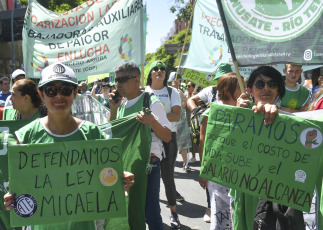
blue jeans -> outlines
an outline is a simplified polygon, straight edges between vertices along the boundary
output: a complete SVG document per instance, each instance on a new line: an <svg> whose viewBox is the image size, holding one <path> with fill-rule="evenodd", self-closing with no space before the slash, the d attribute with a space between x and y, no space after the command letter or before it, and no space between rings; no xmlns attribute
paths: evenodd
<svg viewBox="0 0 323 230"><path fill-rule="evenodd" d="M158 162L149 163L153 166L151 171L148 175L148 179L146 195L146 222L150 230L163 230L163 225L162 218L160 214L161 211L160 206L159 200L160 196L160 161L156 161Z"/></svg>

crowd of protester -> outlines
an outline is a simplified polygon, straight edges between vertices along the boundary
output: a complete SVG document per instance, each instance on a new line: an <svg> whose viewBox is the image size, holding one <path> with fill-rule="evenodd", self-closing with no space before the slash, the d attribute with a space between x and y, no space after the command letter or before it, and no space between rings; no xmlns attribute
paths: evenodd
<svg viewBox="0 0 323 230"><path fill-rule="evenodd" d="M150 127L152 137L149 166L153 169L147 174L148 180L146 193L145 220L149 229L163 229L163 223L169 223L171 228L178 229L182 226L176 208L176 202L182 202L186 199L179 193L175 183L174 172L177 154L181 154L183 160L182 164L183 172L191 172L190 164L198 160L202 161L205 136L209 113L210 103L249 108L256 112L264 114L264 125L273 124L276 113L283 113L291 115L295 112L323 109L323 76L319 76L315 86L311 92L298 82L303 71L301 65L293 64L286 64L284 70L285 78L274 68L267 66L259 67L252 72L250 76L244 76L245 89L241 90L238 83L238 76L231 70L231 65L224 63L220 65L216 74L217 85L204 88L188 80L184 80L182 76L176 72L168 72L165 64L161 61L155 61L150 65L146 85L143 91L140 84L141 74L139 67L130 61L115 67L115 82L111 82L107 79L100 80L96 79L91 85L84 81L78 82L73 70L60 63L51 64L42 71L42 77L38 85L32 80L28 78L23 70L15 70L10 77L2 77L0 81L1 85L0 100L3 112L3 120L27 120L31 123L17 131L18 144L45 143L53 143L71 140L92 139L102 139L110 138L91 122L81 120L71 115L71 106L77 94L92 97L111 111L109 121L120 119L133 113L137 113L137 121ZM224 225L229 229L261 229L254 217L241 212L242 206L246 204L239 199L245 194L199 177L199 185L206 190L206 194L200 194L206 197L204 221L211 223L210 230L220 230ZM281 216L289 211L289 222L284 225L279 220L271 220L272 229L305 229L306 225L302 212L285 206L281 210ZM52 225L41 225L34 229L97 229L92 221L87 222L70 222ZM170 220L162 220L159 203L160 181L164 182L165 192L170 211ZM200 136L198 142L192 137L191 118L200 108L204 108L201 118ZM224 210L232 216L220 226L215 217L216 210ZM4 198L4 206L9 210L14 207L15 194L7 193ZM133 185L135 176L130 172L124 172L125 190ZM65 75L57 76L53 72L56 65L62 66L66 71ZM258 204L258 197L257 205L265 204L275 207L276 203L260 199ZM90 131L96 133L89 136L83 136ZM42 138L38 138L37 132L41 134ZM34 136L25 135L32 132Z"/></svg>

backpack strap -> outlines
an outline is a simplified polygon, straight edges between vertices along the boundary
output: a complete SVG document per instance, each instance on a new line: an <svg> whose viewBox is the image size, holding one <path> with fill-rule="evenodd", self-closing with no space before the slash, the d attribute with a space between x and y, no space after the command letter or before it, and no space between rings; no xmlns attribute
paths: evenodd
<svg viewBox="0 0 323 230"><path fill-rule="evenodd" d="M170 100L171 100L172 90L172 88L167 86L167 90L169 95Z"/></svg>
<svg viewBox="0 0 323 230"><path fill-rule="evenodd" d="M213 88L212 86L212 98L211 102L212 102L216 99L217 89L215 85Z"/></svg>
<svg viewBox="0 0 323 230"><path fill-rule="evenodd" d="M150 101L150 97L155 94L151 92L144 92L143 106L144 108L148 108L148 110L150 106L150 102L148 101Z"/></svg>

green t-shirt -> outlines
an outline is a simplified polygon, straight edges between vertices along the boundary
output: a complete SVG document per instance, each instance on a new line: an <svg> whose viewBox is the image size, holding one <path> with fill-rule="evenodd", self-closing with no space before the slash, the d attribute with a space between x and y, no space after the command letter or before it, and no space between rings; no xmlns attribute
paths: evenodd
<svg viewBox="0 0 323 230"><path fill-rule="evenodd" d="M52 133L43 126L42 121L42 117L28 124L15 132L18 139L21 144L51 143L59 142L72 141L83 140L102 139L106 139L107 135L103 132L95 125L92 123L87 121L83 121L79 127L75 130L69 134L63 135L57 135ZM32 230L95 230L95 226L94 221L84 221L82 222L68 222L56 224L36 225L31 227Z"/></svg>
<svg viewBox="0 0 323 230"><path fill-rule="evenodd" d="M14 107L10 106L9 107L5 107L3 111L3 120L19 120L19 112L16 110L12 108ZM30 118L26 120L31 121L32 121L40 117L40 113L39 110Z"/></svg>
<svg viewBox="0 0 323 230"><path fill-rule="evenodd" d="M136 103L131 106L127 108L125 108L126 103L122 103L122 104L118 109L118 115L117 119L122 118L133 113L139 112L142 111L143 107L144 96L146 92L145 92L141 94L139 99ZM152 94L149 99L149 105L151 105L153 101L158 100L160 99L156 96L157 95Z"/></svg>
<svg viewBox="0 0 323 230"><path fill-rule="evenodd" d="M285 86L285 94L281 100L281 106L290 108L295 109L299 109L307 103L310 97L310 91L305 87L301 85L297 84L297 86L292 88L290 87Z"/></svg>

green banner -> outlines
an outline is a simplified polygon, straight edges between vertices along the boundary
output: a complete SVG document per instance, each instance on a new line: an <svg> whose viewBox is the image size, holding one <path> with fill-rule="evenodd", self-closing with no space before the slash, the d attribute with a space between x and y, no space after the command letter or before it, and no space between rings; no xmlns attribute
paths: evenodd
<svg viewBox="0 0 323 230"><path fill-rule="evenodd" d="M15 206L10 215L11 226L25 226L50 223L86 221L100 219L108 219L118 217L126 216L125 194L123 187L123 179L122 149L121 140L117 139L111 139L107 140L94 140L43 144L21 145L9 146L9 169L10 193L17 193Z"/></svg>
<svg viewBox="0 0 323 230"><path fill-rule="evenodd" d="M118 1L112 0L98 1L90 0L67 12L61 13L53 12L45 8L35 0L29 0L24 21L24 25L22 33L23 39L23 52L26 75L31 78L40 78L41 71L47 66L56 62L61 62L72 68L78 77L86 78L90 75L113 72L115 67L125 62L130 61L140 64L144 63L144 54L145 52L143 32L143 7L142 0L128 0Z"/></svg>
<svg viewBox="0 0 323 230"><path fill-rule="evenodd" d="M303 0L274 0L270 1L264 0L251 0L247 1L237 0L216 0L219 5L219 9L224 8L223 12L226 20L235 55L238 62L239 66L247 66L260 64L279 63L286 63L315 64L320 65L323 61L323 43L322 36L323 20L322 16L323 8L323 1Z"/></svg>
<svg viewBox="0 0 323 230"><path fill-rule="evenodd" d="M197 84L198 84L203 87L213 86L217 84L217 80L213 80L214 76L214 75L203 73L194 70L188 69L183 69L182 75L183 77L184 78Z"/></svg>
<svg viewBox="0 0 323 230"><path fill-rule="evenodd" d="M123 167L125 171L132 172L135 176L135 184L130 188L129 197L127 201L128 212L129 224L126 218L112 219L108 224L107 222L108 229L120 229L124 230L128 229L137 230L141 230L146 228L145 217L146 194L147 180L147 176L149 172L149 168L148 166L150 158L151 132L149 126L144 125L137 121L136 118L137 113L135 113L120 119L114 120L109 123L98 126L113 138L121 138L123 150Z"/></svg>
<svg viewBox="0 0 323 230"><path fill-rule="evenodd" d="M7 153L8 149L8 145L17 143L17 141L14 135L14 132L28 123L29 123L29 121L19 120L15 121L0 121L0 197L2 198L8 191L8 183L9 179L8 174L8 155ZM5 230L10 228L9 213L10 212L6 211L4 206L0 204L0 224L1 228Z"/></svg>
<svg viewBox="0 0 323 230"><path fill-rule="evenodd" d="M211 107L207 126L201 171L201 177L246 193L258 197L292 207L296 209L308 212L311 205L313 194L319 171L321 157L323 149L321 128L323 124L322 122L295 117L281 114L277 114L274 123L265 127L263 120L265 116L259 113L255 114L249 109L212 104Z"/></svg>

